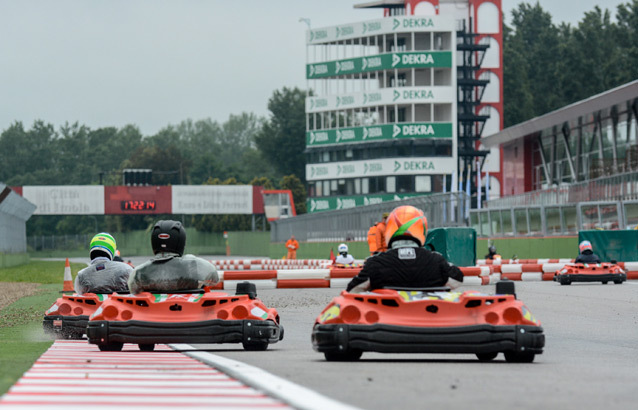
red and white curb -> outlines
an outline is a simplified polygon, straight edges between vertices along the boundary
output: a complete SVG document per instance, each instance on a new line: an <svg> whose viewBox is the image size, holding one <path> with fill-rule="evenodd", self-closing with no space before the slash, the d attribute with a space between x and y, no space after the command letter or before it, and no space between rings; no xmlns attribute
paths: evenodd
<svg viewBox="0 0 638 410"><path fill-rule="evenodd" d="M209 357L203 352L187 352L191 357L174 351L165 345L157 345L155 352L139 352L137 345L126 344L122 352L101 352L96 346L83 341L56 341L0 400L1 409L111 409L116 406L121 409L159 408L216 409L265 408L292 409L290 403L297 408L317 409L322 408L352 408L308 390L299 396L287 399L289 392L277 392L277 397L271 397L269 388L260 388L268 374L264 371L251 386L239 380L243 370L238 365L231 376L217 366L212 367L204 363L214 363L215 360L201 360L198 356ZM286 390L295 391L293 383L283 381L278 383ZM308 396L329 406L319 407L308 401ZM179 345L191 349L189 345ZM252 377L245 377L252 382Z"/></svg>

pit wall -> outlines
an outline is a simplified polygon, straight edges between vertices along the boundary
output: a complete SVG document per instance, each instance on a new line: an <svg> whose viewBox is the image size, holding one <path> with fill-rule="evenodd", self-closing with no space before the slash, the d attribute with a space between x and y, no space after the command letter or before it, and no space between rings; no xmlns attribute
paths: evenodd
<svg viewBox="0 0 638 410"><path fill-rule="evenodd" d="M0 253L0 268L6 268L26 264L30 261L29 254L25 253L11 254Z"/></svg>

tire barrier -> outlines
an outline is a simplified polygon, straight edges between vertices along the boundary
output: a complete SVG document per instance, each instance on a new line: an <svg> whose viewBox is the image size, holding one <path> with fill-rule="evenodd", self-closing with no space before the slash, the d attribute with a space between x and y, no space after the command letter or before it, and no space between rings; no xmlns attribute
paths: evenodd
<svg viewBox="0 0 638 410"><path fill-rule="evenodd" d="M564 258L559 259L497 259L495 260L477 259L476 263L478 266L483 265L493 265L516 264L534 264L557 263L563 263L561 264L569 263L573 263L575 259Z"/></svg>
<svg viewBox="0 0 638 410"><path fill-rule="evenodd" d="M361 267L345 268L305 268L299 267L298 269L250 270L222 270L218 271L220 282L213 288L234 291L238 282L249 281L255 283L258 289L299 288L345 288L348 282L359 273ZM464 275L463 285L470 286L495 284L498 280L505 278L516 281L552 281L556 271L563 268L566 263L554 262L549 262L542 264L517 264L489 265L469 267L459 267ZM626 271L628 279L638 279L638 262L621 262L617 264Z"/></svg>
<svg viewBox="0 0 638 410"><path fill-rule="evenodd" d="M274 259L231 259L227 260L209 260L219 270L273 270L294 269L325 268L331 265L333 262L327 259L310 259L288 260L284 259L280 260Z"/></svg>

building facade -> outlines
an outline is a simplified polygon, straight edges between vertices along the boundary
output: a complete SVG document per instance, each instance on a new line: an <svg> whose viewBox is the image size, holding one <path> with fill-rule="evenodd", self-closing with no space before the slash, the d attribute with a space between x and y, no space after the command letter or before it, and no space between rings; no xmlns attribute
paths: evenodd
<svg viewBox="0 0 638 410"><path fill-rule="evenodd" d="M489 155L480 145L480 133L500 130L502 121L502 77L500 0L466 0L462 1L424 0L390 1L386 0L354 6L362 8L378 7L384 10L383 17L375 20L308 30L306 76L311 94L306 101L306 174L309 212L342 209L429 194L462 190L475 193L480 173L490 173L495 193L500 191L499 149Z"/></svg>

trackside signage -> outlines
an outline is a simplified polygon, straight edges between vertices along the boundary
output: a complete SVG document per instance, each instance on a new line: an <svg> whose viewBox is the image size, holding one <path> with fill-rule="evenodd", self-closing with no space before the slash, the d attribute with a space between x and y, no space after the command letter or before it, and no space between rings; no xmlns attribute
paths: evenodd
<svg viewBox="0 0 638 410"><path fill-rule="evenodd" d="M311 181L372 176L403 175L414 175L447 174L455 167L456 161L454 157L413 157L408 158L386 158L374 160L355 161L321 164L306 164L306 180Z"/></svg>
<svg viewBox="0 0 638 410"><path fill-rule="evenodd" d="M415 193L411 194L386 194L355 196L350 196L323 198L312 198L307 200L307 208L309 213L333 210L345 209L391 201L401 200L410 197L427 195L427 193Z"/></svg>
<svg viewBox="0 0 638 410"><path fill-rule="evenodd" d="M445 67L452 67L452 53L449 51L421 51L419 52L403 52L380 54L373 56L339 60L310 64L306 64L306 79L312 79L330 77L383 70L389 69L412 68Z"/></svg>
<svg viewBox="0 0 638 410"><path fill-rule="evenodd" d="M105 205L104 198L104 186L24 186L22 194L24 198L36 205L35 215L99 215L104 214Z"/></svg>
<svg viewBox="0 0 638 410"><path fill-rule="evenodd" d="M438 31L442 32L455 30L454 19L447 16L438 16L406 17L399 16L395 17L379 19L342 25L325 27L309 30L306 33L307 44L319 44L387 33L416 32L427 32Z"/></svg>
<svg viewBox="0 0 638 410"><path fill-rule="evenodd" d="M172 209L174 214L252 214L253 210L253 186L213 185L196 186L178 185L172 186Z"/></svg>
<svg viewBox="0 0 638 410"><path fill-rule="evenodd" d="M381 105L413 103L456 103L456 87L438 86L432 87L411 87L387 88L374 91L359 93L332 95L321 97L310 97L306 98L306 112L309 113L354 108L373 107Z"/></svg>
<svg viewBox="0 0 638 410"><path fill-rule="evenodd" d="M372 126L313 131L306 133L306 146L317 146L331 144L374 141L382 140L412 138L452 138L453 134L453 127L452 123L403 123L399 124L388 124Z"/></svg>

